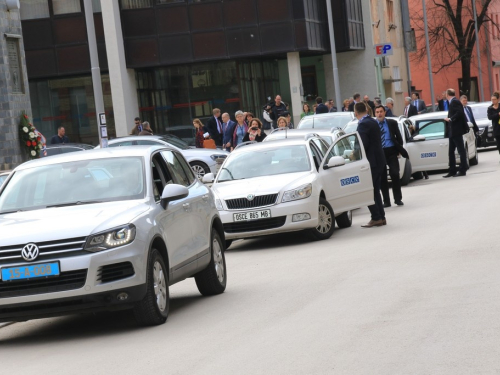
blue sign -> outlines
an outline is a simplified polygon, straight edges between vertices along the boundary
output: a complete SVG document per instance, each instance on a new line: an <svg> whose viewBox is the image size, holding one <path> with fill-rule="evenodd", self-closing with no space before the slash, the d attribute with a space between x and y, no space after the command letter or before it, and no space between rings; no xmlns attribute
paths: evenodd
<svg viewBox="0 0 500 375"><path fill-rule="evenodd" d="M425 158L436 158L437 156L437 152L430 152L426 153L421 153L421 157L422 159Z"/></svg>
<svg viewBox="0 0 500 375"><path fill-rule="evenodd" d="M343 179L340 180L341 187L359 183L360 183L360 179L359 176L352 176L354 177L350 177Z"/></svg>

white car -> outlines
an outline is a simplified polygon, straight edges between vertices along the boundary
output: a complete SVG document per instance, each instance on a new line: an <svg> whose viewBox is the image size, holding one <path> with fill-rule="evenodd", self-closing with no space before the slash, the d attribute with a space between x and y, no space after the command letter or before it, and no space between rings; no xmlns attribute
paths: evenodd
<svg viewBox="0 0 500 375"><path fill-rule="evenodd" d="M6 181L9 176L11 172L12 171L0 171L0 186Z"/></svg>
<svg viewBox="0 0 500 375"><path fill-rule="evenodd" d="M310 129L306 128L300 129L290 129L286 128L278 128L273 130L264 140L266 142L279 139L294 138L303 138L307 135L312 133L319 136L324 140L330 145L334 142L334 140L346 134L341 128L324 129L320 128Z"/></svg>
<svg viewBox="0 0 500 375"><path fill-rule="evenodd" d="M159 145L172 147L182 153L192 168L196 176L200 179L207 173L217 173L222 163L229 153L224 150L196 148L190 148L186 142L179 138L173 135L149 135L147 136L131 136L113 139L108 142L108 147L112 147L138 145Z"/></svg>
<svg viewBox="0 0 500 375"><path fill-rule="evenodd" d="M297 129L325 129L329 130L338 127L344 129L349 122L355 118L354 113L352 112L331 112L333 113L318 114L316 115L306 116L302 118L297 127Z"/></svg>
<svg viewBox="0 0 500 375"><path fill-rule="evenodd" d="M210 174L205 175L204 182L213 182L212 188L225 232L226 246L230 246L231 240L294 231L307 230L313 239L327 239L333 234L335 223L342 228L352 226L352 210L373 204L373 187L369 163L365 156L364 149L359 134L354 133L338 138L331 147L320 137L310 134L301 139L286 139L250 144L239 147L227 158L216 179Z"/></svg>

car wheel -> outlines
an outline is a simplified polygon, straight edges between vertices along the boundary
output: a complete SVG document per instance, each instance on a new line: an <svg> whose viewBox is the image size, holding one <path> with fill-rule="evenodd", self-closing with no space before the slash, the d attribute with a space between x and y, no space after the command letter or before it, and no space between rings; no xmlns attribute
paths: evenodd
<svg viewBox="0 0 500 375"><path fill-rule="evenodd" d="M468 146L465 147L466 159L466 169L467 171L470 167L469 157Z"/></svg>
<svg viewBox="0 0 500 375"><path fill-rule="evenodd" d="M167 319L169 311L169 290L167 274L167 269L164 261L159 251L153 248L150 252L147 266L146 281L146 286L147 290L146 295L134 308L134 313L136 320L140 325L148 326L164 324Z"/></svg>
<svg viewBox="0 0 500 375"><path fill-rule="evenodd" d="M333 233L335 228L334 217L334 213L332 208L326 199L320 198L318 209L318 226L309 230L311 237L315 240L323 240L327 239L331 237Z"/></svg>
<svg viewBox="0 0 500 375"><path fill-rule="evenodd" d="M410 160L406 159L405 164L404 172L402 177L401 180L401 186L406 186L409 184L411 177L411 173L412 167L411 169L411 164Z"/></svg>
<svg viewBox="0 0 500 375"><path fill-rule="evenodd" d="M423 179L423 175L422 172L415 172L417 173L413 173L412 176L414 180L419 180Z"/></svg>
<svg viewBox="0 0 500 375"><path fill-rule="evenodd" d="M339 228L346 228L351 227L352 223L352 211L347 211L336 217L335 219Z"/></svg>
<svg viewBox="0 0 500 375"><path fill-rule="evenodd" d="M476 146L475 155L470 161L470 165L473 166L478 165L478 150Z"/></svg>
<svg viewBox="0 0 500 375"><path fill-rule="evenodd" d="M209 167L205 164L204 163L195 161L196 162L191 162L190 165L195 175L198 179L202 179L205 174L210 173L210 171Z"/></svg>
<svg viewBox="0 0 500 375"><path fill-rule="evenodd" d="M227 279L226 265L223 245L220 236L216 230L212 228L211 243L211 259L209 265L202 271L195 275L196 284L200 293L205 296L215 295L223 293L226 287Z"/></svg>
<svg viewBox="0 0 500 375"><path fill-rule="evenodd" d="M226 240L225 243L225 250L228 250L231 245L233 242L233 240Z"/></svg>

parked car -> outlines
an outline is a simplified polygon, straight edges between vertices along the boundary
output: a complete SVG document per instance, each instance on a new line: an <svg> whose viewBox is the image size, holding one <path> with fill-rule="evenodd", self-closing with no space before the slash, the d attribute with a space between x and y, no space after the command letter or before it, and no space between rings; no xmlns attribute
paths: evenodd
<svg viewBox="0 0 500 375"><path fill-rule="evenodd" d="M0 171L0 186L6 181L11 172L12 171Z"/></svg>
<svg viewBox="0 0 500 375"><path fill-rule="evenodd" d="M272 131L264 140L266 142L279 139L294 138L303 138L309 134L314 134L320 136L324 140L330 145L334 142L334 140L346 134L344 132L341 128L332 128L331 130L318 128L313 130L308 128L299 129L277 128Z"/></svg>
<svg viewBox="0 0 500 375"><path fill-rule="evenodd" d="M491 106L491 102L481 102L479 103L469 103L469 107L470 106L479 129L479 134L481 137L481 142L477 147L489 147L497 145L495 138L493 136L493 131L491 121L487 117L487 107Z"/></svg>
<svg viewBox="0 0 500 375"><path fill-rule="evenodd" d="M154 135L150 136L131 136L113 139L108 142L108 147L144 145L159 145L173 147L178 151L181 152L188 162L193 170L196 176L201 179L206 173L217 173L222 163L229 153L224 150L194 148L190 148L188 144L181 139L173 135Z"/></svg>
<svg viewBox="0 0 500 375"><path fill-rule="evenodd" d="M141 147L137 146L66 154L27 162L16 168L7 182L0 187L0 322L21 321L45 317L108 310L132 309L138 322L143 325L157 325L165 322L169 312L169 286L193 276L202 295L215 295L225 291L227 279L223 227L215 206L212 192L197 179L181 153L171 147Z"/></svg>
<svg viewBox="0 0 500 375"><path fill-rule="evenodd" d="M40 155L41 157L45 157L63 154L72 152L92 150L96 147L91 145L86 144L74 143L70 143L68 144L52 144L46 146L46 156L42 152Z"/></svg>
<svg viewBox="0 0 500 375"><path fill-rule="evenodd" d="M231 240L291 231L306 230L312 239L321 240L329 238L334 233L335 221L341 229L352 225L352 210L373 204L373 187L369 164L365 156L361 139L356 132L339 138L330 146L318 136L308 135L302 139L285 139L244 145L236 148L226 160L216 178L211 174L204 175L204 182L213 182L212 188L224 228L227 241L226 246L230 246Z"/></svg>
<svg viewBox="0 0 500 375"><path fill-rule="evenodd" d="M325 129L329 130L333 128L339 128L344 129L347 124L352 120L355 119L354 112L331 112L333 113L320 114L316 115L306 116L298 123L297 129L303 129L307 128L312 129L312 128L317 129Z"/></svg>

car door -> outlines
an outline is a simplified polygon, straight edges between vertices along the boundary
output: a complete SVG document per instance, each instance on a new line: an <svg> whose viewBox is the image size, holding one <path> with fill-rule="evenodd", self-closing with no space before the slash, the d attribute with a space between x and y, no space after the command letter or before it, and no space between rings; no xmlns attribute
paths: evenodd
<svg viewBox="0 0 500 375"><path fill-rule="evenodd" d="M359 134L355 132L346 135L336 140L329 149L320 166L319 173L327 199L336 213L341 213L354 209L370 205L374 203L373 185L369 162L366 156ZM343 157L345 161L345 165L326 169L323 168L333 156L339 156Z"/></svg>
<svg viewBox="0 0 500 375"><path fill-rule="evenodd" d="M445 136L445 130L447 125L443 118L438 120L420 121L419 128L407 142L407 148L410 158L413 172L446 169L448 168L448 152L449 140ZM421 141L416 135L424 136Z"/></svg>
<svg viewBox="0 0 500 375"><path fill-rule="evenodd" d="M189 197L170 202L165 210L160 206L160 198L165 186L169 184L177 183L169 169L165 160L159 151L153 155L151 163L153 183L153 194L157 205L155 213L155 220L158 225L163 238L166 244L169 256L170 270L172 274L170 281L175 281L183 278L183 275L196 268L196 257L192 254L193 242L192 240L193 234L191 223L191 214L188 209Z"/></svg>

